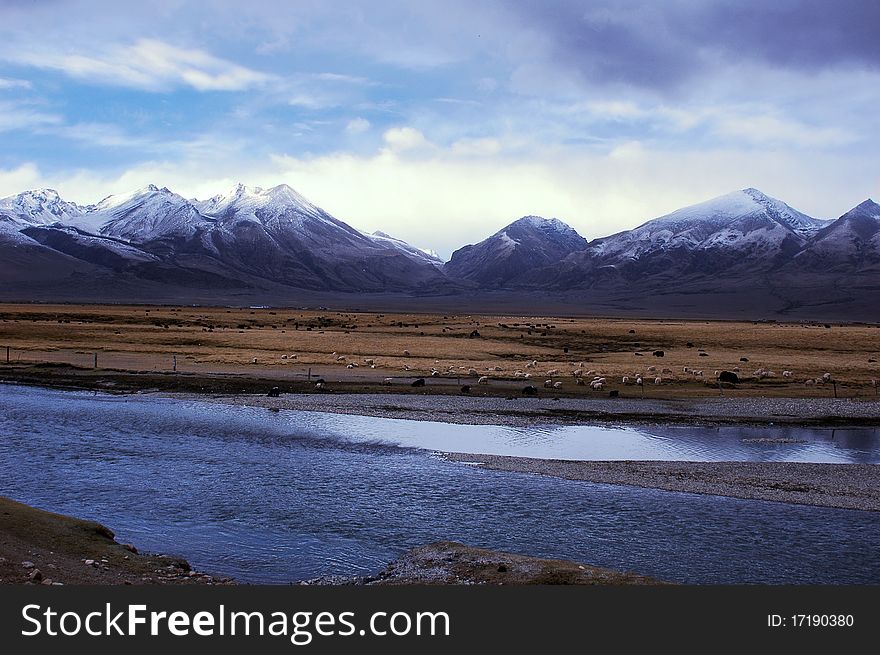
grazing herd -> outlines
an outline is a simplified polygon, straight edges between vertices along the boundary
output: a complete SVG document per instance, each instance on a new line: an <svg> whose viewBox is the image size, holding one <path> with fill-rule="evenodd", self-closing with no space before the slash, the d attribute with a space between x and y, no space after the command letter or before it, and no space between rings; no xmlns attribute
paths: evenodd
<svg viewBox="0 0 880 655"><path fill-rule="evenodd" d="M619 377L621 387L634 386L643 388L647 385L659 386L668 383L679 383L689 380L705 380L706 385L737 385L750 378L744 377L739 366L735 366L728 370L714 370L714 378L707 379L705 370L682 366L680 375L675 375L673 368L652 366L643 367L644 372L636 370ZM500 379L510 378L501 365L489 366L482 375L474 366L453 366L439 367L440 361L435 359L435 365L429 369L429 377L474 377L478 386L488 386L494 377ZM574 379L575 386L589 387L592 391L603 391L608 383L606 374L598 369L591 369L583 362L574 365L569 375ZM334 352L330 355L335 362L351 370L362 367L372 369L386 367L374 357L362 357L359 362L350 360L352 356ZM560 390L565 387L561 368L551 368L545 371L544 389ZM539 360L533 359L524 363L523 370L515 369L511 377L528 380L535 374L540 365ZM808 387L836 383L831 373L827 372L820 376L807 378L802 382ZM764 367L752 371L751 380L760 381L776 378L778 373ZM795 381L796 375L793 370L786 369L781 372L781 377L787 382ZM530 383L521 390L522 395L537 395L538 388ZM282 354L279 358L291 363L297 362L298 354ZM425 378L417 378L410 385L414 387L423 387L427 384ZM383 377L382 386L392 386L396 379L392 377ZM327 388L324 379L318 379L314 387L319 390ZM471 384L460 385L461 393L471 393ZM662 359L667 353L662 350L654 350L652 355ZM413 357L409 349L401 351L404 357ZM277 387L268 392L270 396L278 395L279 391ZM413 370L409 364L404 364L402 368L406 372ZM612 389L611 396L618 397L619 389ZM749 357L740 357L740 362L749 362ZM701 348L698 355L708 355ZM252 363L257 364L257 358L253 358Z"/></svg>

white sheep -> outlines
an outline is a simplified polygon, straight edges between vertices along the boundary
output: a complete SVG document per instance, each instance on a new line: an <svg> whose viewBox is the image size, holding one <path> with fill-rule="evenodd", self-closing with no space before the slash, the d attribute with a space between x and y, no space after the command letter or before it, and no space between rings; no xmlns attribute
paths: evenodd
<svg viewBox="0 0 880 655"><path fill-rule="evenodd" d="M808 379L804 381L805 386L814 386L816 383L817 382L813 379Z"/></svg>
<svg viewBox="0 0 880 655"><path fill-rule="evenodd" d="M656 366L649 366L647 369L648 372L656 372L657 369Z"/></svg>
<svg viewBox="0 0 880 655"><path fill-rule="evenodd" d="M532 360L532 361L526 364L526 368L535 368L537 365L537 360Z"/></svg>
<svg viewBox="0 0 880 655"><path fill-rule="evenodd" d="M438 377L440 374L439 370L433 369L431 371L431 377Z"/></svg>
<svg viewBox="0 0 880 655"><path fill-rule="evenodd" d="M323 389L325 385L324 384L323 382L317 382L315 385L315 389L318 390L319 390Z"/></svg>
<svg viewBox="0 0 880 655"><path fill-rule="evenodd" d="M583 369L577 368L579 369L575 369L572 373L573 377L578 378L582 377L583 373L584 373Z"/></svg>
<svg viewBox="0 0 880 655"><path fill-rule="evenodd" d="M478 377L478 371L474 368L469 368L468 371L469 376L474 377Z"/></svg>
<svg viewBox="0 0 880 655"><path fill-rule="evenodd" d="M656 377L654 380L654 384L657 385L661 385L662 383L662 378L660 377Z"/></svg>
<svg viewBox="0 0 880 655"><path fill-rule="evenodd" d="M639 386L643 386L643 381L642 377L637 377L635 383L635 384Z"/></svg>
<svg viewBox="0 0 880 655"><path fill-rule="evenodd" d="M529 373L525 373L523 377L525 378L523 379L530 379L532 376L533 375Z"/></svg>
<svg viewBox="0 0 880 655"><path fill-rule="evenodd" d="M393 378L385 378L383 381L383 385L389 386L392 384L393 380Z"/></svg>
<svg viewBox="0 0 880 655"><path fill-rule="evenodd" d="M603 389L604 385L603 383L597 380L596 380L590 383L590 385L593 390L599 391Z"/></svg>
<svg viewBox="0 0 880 655"><path fill-rule="evenodd" d="M785 378L790 378L793 376L793 372L789 370L785 370L782 372L782 376Z"/></svg>
<svg viewBox="0 0 880 655"><path fill-rule="evenodd" d="M556 389L560 389L562 386L562 382L560 381L558 381L553 384L553 388Z"/></svg>
<svg viewBox="0 0 880 655"><path fill-rule="evenodd" d="M410 371L411 369L412 368L408 365L404 365L403 370L406 371Z"/></svg>
<svg viewBox="0 0 880 655"><path fill-rule="evenodd" d="M347 357L339 355L341 356L336 357L336 361L339 362L345 362Z"/></svg>
<svg viewBox="0 0 880 655"><path fill-rule="evenodd" d="M411 354L409 350L404 350L403 353L403 355L407 357L411 356Z"/></svg>
<svg viewBox="0 0 880 655"><path fill-rule="evenodd" d="M374 359L370 358L364 358L363 361L363 363L367 365L371 365L374 364Z"/></svg>
<svg viewBox="0 0 880 655"><path fill-rule="evenodd" d="M553 384L553 381L548 379L547 381L546 379L543 385L544 388L551 388Z"/></svg>
<svg viewBox="0 0 880 655"><path fill-rule="evenodd" d="M489 381L489 380L488 376L480 376L478 380L478 384L481 385L487 385Z"/></svg>
<svg viewBox="0 0 880 655"><path fill-rule="evenodd" d="M576 385L579 386L585 386L586 383L585 382L583 378L577 378L576 381Z"/></svg>
<svg viewBox="0 0 880 655"><path fill-rule="evenodd" d="M622 384L627 385L631 384L630 383L630 377L628 376L623 376L622 379Z"/></svg>
<svg viewBox="0 0 880 655"><path fill-rule="evenodd" d="M554 376L559 375L560 370L556 369L552 369L548 371L546 375L551 377Z"/></svg>
<svg viewBox="0 0 880 655"><path fill-rule="evenodd" d="M282 354L280 358L283 360L285 360L287 359L287 355L286 354Z"/></svg>
<svg viewBox="0 0 880 655"><path fill-rule="evenodd" d="M252 364L256 364L257 363L257 359L255 356L252 360Z"/></svg>
<svg viewBox="0 0 880 655"><path fill-rule="evenodd" d="M832 381L832 377L831 373L827 372L822 375L822 379L824 383L828 383Z"/></svg>

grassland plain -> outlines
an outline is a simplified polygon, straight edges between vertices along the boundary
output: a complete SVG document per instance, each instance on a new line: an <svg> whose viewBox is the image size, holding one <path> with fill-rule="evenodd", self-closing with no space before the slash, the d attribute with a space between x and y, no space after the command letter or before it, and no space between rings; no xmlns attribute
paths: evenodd
<svg viewBox="0 0 880 655"><path fill-rule="evenodd" d="M718 396L724 393L716 381L716 371L735 371L742 381L728 395L798 398L877 398L880 375L880 325L801 322L752 322L343 312L289 309L150 306L0 305L0 375L5 380L74 386L180 391L259 392L278 384L290 391L314 391L314 379L323 378L332 390L355 392L459 393L461 385L468 384L472 395L502 396L519 391L524 384L535 384L544 394L562 397L605 398L614 389L622 396L667 399ZM597 376L606 378L601 392L576 383L575 370L588 382ZM417 391L410 386L412 379L433 376L430 385ZM558 389L542 389L546 379L561 383ZM808 383L828 373L833 383ZM476 384L485 375L487 384Z"/></svg>

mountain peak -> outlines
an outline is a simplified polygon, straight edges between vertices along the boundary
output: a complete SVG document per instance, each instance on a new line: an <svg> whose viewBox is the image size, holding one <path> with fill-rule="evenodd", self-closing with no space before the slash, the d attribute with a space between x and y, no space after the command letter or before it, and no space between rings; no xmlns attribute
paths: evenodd
<svg viewBox="0 0 880 655"><path fill-rule="evenodd" d="M18 219L33 224L49 224L59 222L82 214L87 210L74 203L63 200L58 192L51 188L29 190L15 195L0 199L0 208L5 214L14 216Z"/></svg>
<svg viewBox="0 0 880 655"><path fill-rule="evenodd" d="M851 210L851 212L859 211L858 212L869 214L876 218L880 219L880 204L876 203L873 199L869 198L864 201Z"/></svg>
<svg viewBox="0 0 880 655"><path fill-rule="evenodd" d="M757 201L767 201L774 200L759 190L752 187L748 187L740 191Z"/></svg>
<svg viewBox="0 0 880 655"><path fill-rule="evenodd" d="M556 218L547 218L535 215L526 215L508 225L497 233L498 235L505 233L509 230L517 231L522 228L539 230L543 232L556 232L566 234L577 234L573 228L564 222Z"/></svg>

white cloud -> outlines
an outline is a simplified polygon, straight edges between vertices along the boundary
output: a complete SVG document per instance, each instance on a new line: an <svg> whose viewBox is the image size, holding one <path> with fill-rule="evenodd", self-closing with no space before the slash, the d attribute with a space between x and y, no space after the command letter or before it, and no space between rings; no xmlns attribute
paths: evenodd
<svg viewBox="0 0 880 655"><path fill-rule="evenodd" d="M13 102L0 102L0 132L16 130L30 130L52 125L60 125L64 119L59 115L43 111L29 104Z"/></svg>
<svg viewBox="0 0 880 655"><path fill-rule="evenodd" d="M356 117L348 122L345 128L345 131L350 134L361 134L369 130L372 124L366 119L362 117Z"/></svg>
<svg viewBox="0 0 880 655"><path fill-rule="evenodd" d="M23 191L42 187L43 178L36 165L32 163L25 163L13 169L0 169L0 198L17 194Z"/></svg>
<svg viewBox="0 0 880 655"><path fill-rule="evenodd" d="M824 218L836 217L869 196L880 197L880 184L870 151L860 156L844 153L808 159L795 153L746 147L680 152L660 149L646 142L633 142L602 150L532 144L525 157L521 141L511 146L499 139L497 152L476 156L470 145L433 146L423 134L413 128L393 128L387 138L388 145L367 156L339 152L322 155L249 157L247 143L228 144L205 134L191 147L178 149L174 158L143 162L125 170L109 171L85 170L43 175L29 163L0 173L0 191L7 195L27 188L51 186L65 197L83 203L92 203L109 194L128 191L151 183L168 187L187 197L207 198L240 182L266 187L285 182L340 219L356 227L372 231L379 229L447 256L463 244L477 242L523 214L557 216L591 239L632 227L669 211L744 187L755 186L809 214Z"/></svg>
<svg viewBox="0 0 880 655"><path fill-rule="evenodd" d="M91 51L87 54L67 54L45 50L14 49L6 57L19 63L47 69L58 70L70 76L94 82L160 92L174 86L188 86L200 91L238 91L261 85L273 78L269 75L247 68L197 49L181 48L156 39L141 39L130 45L117 45Z"/></svg>
<svg viewBox="0 0 880 655"><path fill-rule="evenodd" d="M741 138L753 143L774 144L784 144L803 147L820 147L845 145L857 141L857 136L840 127L819 127L807 125L792 119L785 119L767 115L753 115L751 116L730 116L720 119L715 126L716 133L729 138Z"/></svg>
<svg viewBox="0 0 880 655"><path fill-rule="evenodd" d="M5 78L0 77L0 89L29 89L32 87L31 82L25 80Z"/></svg>
<svg viewBox="0 0 880 655"><path fill-rule="evenodd" d="M390 151L398 153L408 151L425 150L434 147L426 138L422 132L417 129L407 126L388 129L383 135L383 139Z"/></svg>

